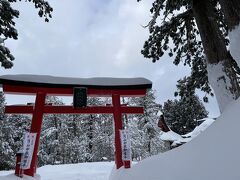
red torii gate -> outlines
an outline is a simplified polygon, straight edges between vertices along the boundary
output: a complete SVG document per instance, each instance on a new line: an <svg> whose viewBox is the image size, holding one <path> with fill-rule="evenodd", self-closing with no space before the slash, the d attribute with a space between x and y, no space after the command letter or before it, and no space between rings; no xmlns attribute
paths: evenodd
<svg viewBox="0 0 240 180"><path fill-rule="evenodd" d="M73 78L59 77L40 75L5 75L0 77L0 84L2 87L5 94L17 94L36 95L35 105L10 105L5 107L5 114L32 114L32 122L30 130L31 133L37 133L37 135L30 169L24 170L24 174L31 176L35 176L37 165L37 156L39 145L40 137L43 115L46 114L113 114L115 131L115 163L117 169L124 165L123 164L120 135L120 131L123 127L122 118L122 114L142 114L144 111L143 107L138 107L126 106L121 104L121 97L141 97L146 95L146 90L152 87L152 82L144 78ZM73 96L74 92L74 89L79 87L87 89L86 93L88 97L92 96L103 97L112 97L112 105L104 106L89 106L82 108L75 108L72 106L54 106L45 104L45 99L47 95L66 96Z"/></svg>

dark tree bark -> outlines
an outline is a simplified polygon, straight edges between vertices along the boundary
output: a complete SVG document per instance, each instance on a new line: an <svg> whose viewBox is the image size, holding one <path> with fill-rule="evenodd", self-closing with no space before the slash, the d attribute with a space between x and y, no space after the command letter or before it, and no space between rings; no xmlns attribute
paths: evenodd
<svg viewBox="0 0 240 180"><path fill-rule="evenodd" d="M57 118L54 114L54 125L56 129L55 135L55 139L58 140L59 139L58 130L58 123Z"/></svg>
<svg viewBox="0 0 240 180"><path fill-rule="evenodd" d="M240 1L238 0L219 0L219 2L221 6L224 13L225 19L226 22L230 31L234 29L235 26L239 25L240 21Z"/></svg>
<svg viewBox="0 0 240 180"><path fill-rule="evenodd" d="M240 65L240 55L239 51L240 33L239 25L240 23L240 1L238 0L219 0L220 4L224 14L225 22L227 24L229 32L229 38L230 42L229 46L230 48L230 52L235 61L238 66L236 69L239 69Z"/></svg>
<svg viewBox="0 0 240 180"><path fill-rule="evenodd" d="M89 149L89 153L92 154L93 152L93 141L92 143L93 139L93 119L94 121L93 115L90 115L89 121L88 124L89 130L88 128L89 133L88 131L89 144L88 145ZM93 161L93 159L90 160Z"/></svg>
<svg viewBox="0 0 240 180"><path fill-rule="evenodd" d="M228 58L228 54L224 40L223 36L222 36L218 26L216 22L215 16L213 12L213 8L210 4L208 0L200 0L202 1L197 0L193 0L193 11L196 21L201 37L204 48L204 51L207 57L208 63L212 64L216 64L223 60Z"/></svg>
<svg viewBox="0 0 240 180"><path fill-rule="evenodd" d="M223 74L215 79L215 81L222 81L226 83L225 87L228 92L232 97L232 100L239 98L240 90L239 85L237 80L237 76L229 53L226 48L226 45L224 41L224 38L220 31L217 23L213 5L207 0L192 0L192 7L193 11L203 44L204 50L207 60L208 67L212 65L222 64L224 68L223 69ZM219 87L212 85L216 82L212 82L209 80L216 95L219 105L221 111L223 110L225 105L220 103L221 99L216 92L220 92L222 90L217 90ZM229 80L230 84L229 86L227 81ZM208 76L210 79L212 78Z"/></svg>

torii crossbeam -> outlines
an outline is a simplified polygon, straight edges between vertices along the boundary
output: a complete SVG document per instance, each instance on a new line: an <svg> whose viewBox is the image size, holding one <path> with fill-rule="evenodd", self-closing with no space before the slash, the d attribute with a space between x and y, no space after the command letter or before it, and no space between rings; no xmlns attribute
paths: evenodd
<svg viewBox="0 0 240 180"><path fill-rule="evenodd" d="M76 78L58 77L42 75L5 75L0 77L0 84L2 87L5 94L17 94L36 95L35 104L33 105L10 105L5 107L5 114L32 114L32 121L30 131L32 133L37 133L37 135L30 169L24 170L24 174L31 176L34 176L36 172L37 162L37 158L42 122L43 114L113 114L114 119L115 137L115 161L117 169L123 166L122 154L120 136L120 131L123 127L122 118L122 114L142 114L144 111L143 107L132 107L121 104L121 97L141 97L146 95L146 90L152 87L152 82L144 78L99 78L101 77L93 78ZM75 87L87 88L87 96L89 97L93 96L102 97L112 97L112 104L107 106L89 106L82 108L75 108L72 106L53 106L45 104L45 99L47 95L66 96L73 96L74 90Z"/></svg>

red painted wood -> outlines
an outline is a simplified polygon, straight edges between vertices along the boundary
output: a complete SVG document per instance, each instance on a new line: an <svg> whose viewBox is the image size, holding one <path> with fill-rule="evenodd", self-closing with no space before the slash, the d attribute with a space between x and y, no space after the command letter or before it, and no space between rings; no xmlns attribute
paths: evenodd
<svg viewBox="0 0 240 180"><path fill-rule="evenodd" d="M124 168L126 168L126 169L131 167L131 161L129 160L128 162L127 160L123 162L124 164Z"/></svg>
<svg viewBox="0 0 240 180"><path fill-rule="evenodd" d="M30 95L35 94L38 92L43 92L47 94L53 95L66 96L72 96L73 94L73 88L55 88L37 87L17 86L3 84L3 91L8 94L28 94ZM145 96L146 92L146 89L139 89L121 90L115 89L117 90L105 89L94 89L88 88L88 96L109 96L109 97L113 94L118 94L122 96L129 96L138 97Z"/></svg>
<svg viewBox="0 0 240 180"><path fill-rule="evenodd" d="M123 166L121 145L120 134L119 130L123 128L122 119L122 114L143 114L143 107L131 107L124 105L120 105L120 97L141 97L146 95L146 89L131 89L127 90L115 89L102 89L88 88L88 96L93 96L102 97L106 96L111 97L112 95L112 100L113 104L106 106L90 107L79 109L75 109L71 106L53 106L45 105L45 99L46 95L69 96L73 96L73 88L57 88L39 87L35 87L15 85L11 85L3 84L3 91L7 94L17 94L36 95L36 101L35 106L6 106L5 113L10 114L33 114L33 116L31 128L31 132L36 132L37 134L36 142L34 150L33 157L30 169L24 171L26 175L34 176L36 171L37 163L37 155L39 144L41 129L43 115L44 113L55 114L108 114L112 113L114 117L115 133L115 161L117 169ZM128 163L124 166L128 167Z"/></svg>
<svg viewBox="0 0 240 180"><path fill-rule="evenodd" d="M32 114L34 112L34 108L33 106L21 105L12 105L8 106L5 106L5 114Z"/></svg>
<svg viewBox="0 0 240 180"><path fill-rule="evenodd" d="M39 146L41 129L43 116L43 108L45 104L45 102L46 94L42 92L38 92L36 96L35 104L35 108L33 114L31 128L30 132L33 133L37 133L33 155L31 164L30 169L25 170L24 173L25 174L33 177L36 171L37 165L37 155Z"/></svg>
<svg viewBox="0 0 240 180"><path fill-rule="evenodd" d="M23 177L23 170L21 168L21 163L22 153L17 153L16 156L16 164L15 171L15 175L19 177Z"/></svg>
<svg viewBox="0 0 240 180"><path fill-rule="evenodd" d="M44 113L51 114L112 114L114 110L112 106L108 107L104 106L92 106L84 108L78 108L76 109L72 106L45 106L44 109Z"/></svg>
<svg viewBox="0 0 240 180"><path fill-rule="evenodd" d="M121 106L121 113L126 114L143 114L144 112L144 108L142 107L126 106Z"/></svg>
<svg viewBox="0 0 240 180"><path fill-rule="evenodd" d="M91 106L84 108L74 109L73 106L53 106L45 105L43 109L43 113L52 114L113 114L114 110L113 106ZM32 114L34 111L34 106L20 105L11 105L5 107L5 114ZM120 109L121 113L128 114L142 114L144 110L143 111L143 107L137 107L125 106L121 106Z"/></svg>
<svg viewBox="0 0 240 180"><path fill-rule="evenodd" d="M121 143L120 135L120 131L123 127L122 120L121 108L120 103L120 95L116 94L113 94L112 97L112 101L114 109L114 115L113 113L114 118L115 134L115 160L116 168L118 169L123 166L122 156Z"/></svg>

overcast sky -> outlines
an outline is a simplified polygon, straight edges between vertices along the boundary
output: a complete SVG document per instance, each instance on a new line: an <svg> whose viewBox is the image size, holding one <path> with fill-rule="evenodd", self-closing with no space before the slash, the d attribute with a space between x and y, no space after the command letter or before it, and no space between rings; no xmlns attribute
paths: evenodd
<svg viewBox="0 0 240 180"><path fill-rule="evenodd" d="M174 99L173 94L176 88L176 81L188 73L188 69L181 67L175 67L170 58L166 56L160 61L152 64L151 60L143 58L140 52L144 42L148 36L148 30L141 26L147 24L150 18L149 10L151 5L151 1L144 0L140 3L135 2L138 0L60 0L62 1L48 0L54 10L52 19L47 23L37 15L37 11L31 3L23 1L19 3L16 3L15 7L20 10L20 17L17 21L17 27L20 38L16 41L10 40L5 44L9 47L16 59L13 68L9 70L0 69L0 74L39 74L72 77L145 77L152 81L159 102L162 103L168 99ZM219 114L215 100L211 100L210 104L206 105L212 117ZM11 102L16 101L15 97L9 96L7 100Z"/></svg>

